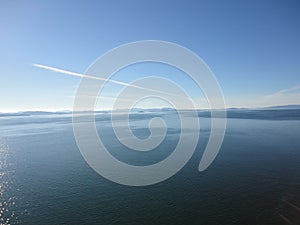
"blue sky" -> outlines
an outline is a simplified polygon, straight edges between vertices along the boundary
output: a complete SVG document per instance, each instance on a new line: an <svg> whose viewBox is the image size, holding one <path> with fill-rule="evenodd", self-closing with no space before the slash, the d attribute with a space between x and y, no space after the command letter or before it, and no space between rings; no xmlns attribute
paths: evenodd
<svg viewBox="0 0 300 225"><path fill-rule="evenodd" d="M228 107L251 107L273 105L300 104L300 1L283 0L279 1L213 1L77 1L0 1L0 111L47 110L71 109L76 88L80 82L80 78L54 72L32 66L33 62L79 73L83 73L92 62L107 51L119 45L134 41L153 39L174 42L190 49L199 55L209 66L216 76L222 88ZM195 100L202 98L200 92L194 91L187 79L182 78L181 83L183 87L188 89ZM129 78L120 74L117 78L128 83ZM109 104L105 103L102 108L109 108Z"/></svg>

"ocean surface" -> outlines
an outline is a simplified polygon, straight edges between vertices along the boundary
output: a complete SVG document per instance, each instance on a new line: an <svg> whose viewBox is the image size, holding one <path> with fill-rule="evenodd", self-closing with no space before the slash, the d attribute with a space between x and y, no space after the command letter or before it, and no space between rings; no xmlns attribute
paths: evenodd
<svg viewBox="0 0 300 225"><path fill-rule="evenodd" d="M76 224L125 225L148 225L152 224L167 225L231 225L235 224L244 225L300 224L300 109L244 110L233 109L228 111L227 128L223 144L217 157L208 169L200 173L198 166L210 133L210 112L199 112L201 127L200 138L195 153L183 169L167 180L151 186L133 187L117 184L98 175L84 160L75 142L72 125L72 115L67 112L58 113L34 112L0 114L0 224L49 225ZM109 112L97 112L96 117L96 126L101 131L104 144L110 149L112 155L125 162L134 165L148 165L161 161L170 155L177 143L180 132L178 116L173 110L134 111L129 115L131 128L136 137L145 138L150 134L147 124L152 117L160 117L165 120L168 127L166 136L161 145L152 151L141 153L128 149L117 140L112 129Z"/></svg>

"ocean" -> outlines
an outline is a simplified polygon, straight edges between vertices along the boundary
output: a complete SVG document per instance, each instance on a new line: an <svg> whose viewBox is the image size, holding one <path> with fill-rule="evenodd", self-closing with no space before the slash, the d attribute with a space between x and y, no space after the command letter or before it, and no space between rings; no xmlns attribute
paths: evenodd
<svg viewBox="0 0 300 225"><path fill-rule="evenodd" d="M245 110L232 108L228 113L226 134L220 152L212 164L203 173L197 170L210 133L210 112L199 112L201 130L199 142L195 152L190 160L177 174L162 182L148 186L136 187L120 185L104 178L96 173L84 160L75 142L72 125L72 114L67 112L55 113L41 112L8 113L0 115L0 224L48 225L61 224L140 225L156 224L165 225L231 225L235 224L244 225L300 224L300 109ZM130 113L129 119L133 133L140 138L146 138L150 133L147 124L152 117L162 117L168 126L166 138L157 149L144 153L138 152L128 149L116 140L110 119L110 112L97 112L96 117L97 130L101 131L104 144L109 148L113 156L127 163L139 166L152 164L161 161L170 155L177 143L180 132L178 116L173 110L145 110Z"/></svg>

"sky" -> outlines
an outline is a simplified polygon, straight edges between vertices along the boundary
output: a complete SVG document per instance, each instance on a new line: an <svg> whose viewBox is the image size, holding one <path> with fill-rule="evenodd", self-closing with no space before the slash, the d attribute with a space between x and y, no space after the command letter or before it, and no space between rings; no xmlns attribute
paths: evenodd
<svg viewBox="0 0 300 225"><path fill-rule="evenodd" d="M278 105L300 104L300 2L296 0L272 0L260 1L256 0L224 1L209 0L205 1L145 1L68 1L62 0L40 1L8 1L0 0L0 112L35 110L67 110L72 109L77 88L82 78L63 71L85 75L86 70L97 58L113 48L126 43L144 40L161 40L175 43L190 49L203 59L215 75L223 92L227 107L260 107ZM206 106L203 94L183 72L163 65L145 63L144 65L131 66L115 74L112 79L127 84L144 76L152 75L165 77L175 82L189 94L199 108ZM97 103L97 109L110 109L119 91L126 86L110 82L103 94L103 99ZM140 104L141 107L166 106L159 100L150 99ZM64 70L62 71L38 67L33 64Z"/></svg>

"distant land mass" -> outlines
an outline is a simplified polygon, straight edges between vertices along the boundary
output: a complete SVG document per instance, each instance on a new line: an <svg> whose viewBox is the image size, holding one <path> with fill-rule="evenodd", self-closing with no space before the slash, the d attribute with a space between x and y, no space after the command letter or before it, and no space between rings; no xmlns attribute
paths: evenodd
<svg viewBox="0 0 300 225"><path fill-rule="evenodd" d="M244 119L251 119L274 120L300 120L300 105L286 105L282 106L276 106L257 108L230 108L226 109L227 114L227 118ZM71 118L74 112L71 111L59 111L55 112L39 111L26 111L24 112L4 113L0 113L0 118L7 117L28 117L32 116L49 117L67 117ZM171 113L176 113L176 110L172 108L156 108L148 109L138 108L134 108L130 110L130 114L151 114L152 117L159 116L165 116ZM207 109L198 109L198 116L201 117L207 118L211 117L211 110ZM113 111L107 110L99 111L93 112L97 118L102 117L106 114L109 114ZM187 110L181 109L180 112L188 114L192 110L186 109ZM114 112L120 113L124 113L128 110L117 110ZM215 117L221 117L222 114L215 113ZM83 114L88 112L75 112L77 114ZM220 112L224 110L215 110L215 112Z"/></svg>

